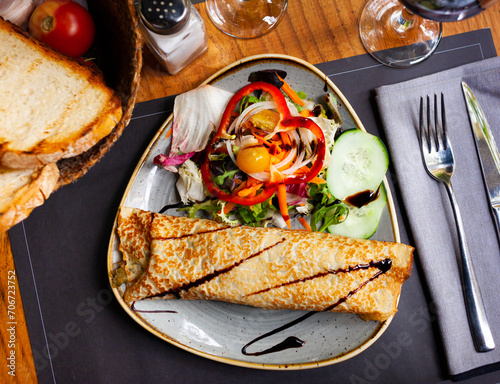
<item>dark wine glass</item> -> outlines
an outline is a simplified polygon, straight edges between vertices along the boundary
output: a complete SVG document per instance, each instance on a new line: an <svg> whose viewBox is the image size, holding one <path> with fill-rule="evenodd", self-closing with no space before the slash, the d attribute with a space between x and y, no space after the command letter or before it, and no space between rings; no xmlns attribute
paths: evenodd
<svg viewBox="0 0 500 384"><path fill-rule="evenodd" d="M442 36L442 22L457 21L477 15L498 0L369 0L365 6L360 19L360 36L366 50L377 60L385 65L400 68L408 67L423 61L431 55L437 47Z"/></svg>
<svg viewBox="0 0 500 384"><path fill-rule="evenodd" d="M458 21L475 16L497 1L498 0L400 0L410 11L423 17L429 19L443 22Z"/></svg>

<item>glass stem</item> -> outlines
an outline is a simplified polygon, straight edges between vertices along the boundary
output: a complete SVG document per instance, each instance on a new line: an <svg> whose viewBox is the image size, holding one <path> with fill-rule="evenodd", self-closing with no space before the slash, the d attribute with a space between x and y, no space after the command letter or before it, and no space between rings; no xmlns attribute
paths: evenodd
<svg viewBox="0 0 500 384"><path fill-rule="evenodd" d="M416 16L409 11L406 7L401 7L403 8L395 10L391 18L391 25L399 34L403 34L413 27L415 20Z"/></svg>

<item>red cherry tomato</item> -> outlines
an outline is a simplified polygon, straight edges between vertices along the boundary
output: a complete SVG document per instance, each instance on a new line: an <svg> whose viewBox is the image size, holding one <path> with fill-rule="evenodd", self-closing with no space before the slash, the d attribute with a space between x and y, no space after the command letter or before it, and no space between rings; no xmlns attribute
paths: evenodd
<svg viewBox="0 0 500 384"><path fill-rule="evenodd" d="M29 24L29 33L34 37L50 46L54 49L66 55L73 57L80 57L88 51L94 41L95 33L95 24L89 12L82 6L70 0L47 0L39 5L34 11L31 16Z"/></svg>

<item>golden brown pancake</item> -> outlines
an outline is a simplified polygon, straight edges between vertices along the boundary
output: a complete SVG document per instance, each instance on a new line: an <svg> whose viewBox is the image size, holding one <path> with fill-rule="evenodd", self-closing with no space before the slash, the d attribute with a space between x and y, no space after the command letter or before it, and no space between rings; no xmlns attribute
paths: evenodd
<svg viewBox="0 0 500 384"><path fill-rule="evenodd" d="M146 299L201 299L222 301L253 306L268 309L284 309L345 312L356 313L366 320L384 320L396 313L398 300L403 282L410 276L413 248L404 244L369 240L354 239L325 233L228 225L209 220L170 216L123 207L119 213L118 231L120 238L120 246L127 268L139 263L142 270L127 272L130 277L124 295L124 300L130 303Z"/></svg>

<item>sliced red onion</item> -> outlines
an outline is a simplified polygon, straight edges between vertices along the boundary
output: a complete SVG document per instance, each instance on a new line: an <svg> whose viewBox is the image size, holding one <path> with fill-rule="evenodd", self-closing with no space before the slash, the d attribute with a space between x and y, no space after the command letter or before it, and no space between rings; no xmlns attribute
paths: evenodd
<svg viewBox="0 0 500 384"><path fill-rule="evenodd" d="M268 172L259 172L257 173L252 173L248 175L251 176L251 177L263 182L266 182L270 180L270 173Z"/></svg>
<svg viewBox="0 0 500 384"><path fill-rule="evenodd" d="M288 155L280 162L275 165L276 168L279 169L292 161L295 156L296 156L297 152L297 148L295 147L293 147L290 151Z"/></svg>
<svg viewBox="0 0 500 384"><path fill-rule="evenodd" d="M303 161L305 154L305 150L302 150L300 154L298 155L294 164L289 168L281 172L286 175L290 175L294 173L303 166L307 164L312 160L308 159L304 161Z"/></svg>
<svg viewBox="0 0 500 384"><path fill-rule="evenodd" d="M315 136L310 130L306 129L299 129L300 139L305 146L306 150L310 153L312 153L312 151L311 142L315 140Z"/></svg>
<svg viewBox="0 0 500 384"><path fill-rule="evenodd" d="M287 100L287 105L289 109L291 115L294 116L299 116L300 114L297 109L295 105L292 102L288 101Z"/></svg>
<svg viewBox="0 0 500 384"><path fill-rule="evenodd" d="M280 132L287 132L294 146L283 160L277 164L271 167L283 175L289 175L293 174L302 167L310 163L314 156L306 158L306 152L312 153L311 143L315 140L314 134L305 128L283 128L278 124L274 130L265 137L266 140L271 138L276 134ZM276 109L277 107L275 101L266 101L253 104L246 108L233 122L228 130L228 134L238 134L242 125L255 114L263 110ZM265 182L270 181L271 177L271 171L265 172L252 173L250 176L260 181ZM247 147L247 143L244 142L245 138L238 136L235 143L241 148ZM292 116L300 115L296 108L292 103L287 103ZM235 157L230 144L228 140L227 144L228 152L235 163L236 163ZM291 162L295 158L293 165L284 171L279 171L280 168ZM298 156L297 155L299 140L304 147ZM252 141L252 145L257 144Z"/></svg>
<svg viewBox="0 0 500 384"><path fill-rule="evenodd" d="M251 146L259 145L261 143L252 135L246 135L244 136L236 137L235 144L242 149Z"/></svg>
<svg viewBox="0 0 500 384"><path fill-rule="evenodd" d="M288 132L287 132L290 137L291 141L296 144L299 142L300 138L297 132L297 130L293 130Z"/></svg>

